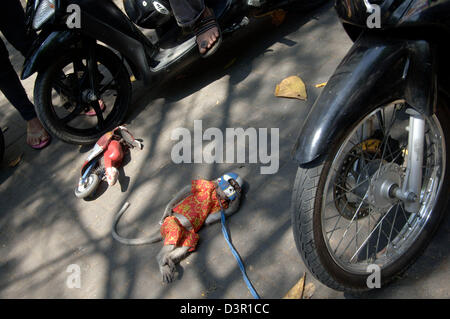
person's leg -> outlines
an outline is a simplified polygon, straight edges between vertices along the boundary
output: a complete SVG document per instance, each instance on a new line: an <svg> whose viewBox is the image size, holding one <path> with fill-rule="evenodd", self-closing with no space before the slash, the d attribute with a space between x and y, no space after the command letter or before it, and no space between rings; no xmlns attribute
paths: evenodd
<svg viewBox="0 0 450 319"><path fill-rule="evenodd" d="M42 125L38 119L33 105L30 101L9 59L9 54L3 41L0 38L0 90L11 104L18 110L22 117L27 123L27 142L30 146L39 148L46 145L45 144L49 139L47 132L43 129Z"/></svg>
<svg viewBox="0 0 450 319"><path fill-rule="evenodd" d="M169 0L172 9L178 25L183 28L202 27L198 25L199 21L206 19L213 16L213 13L211 9L205 7L204 0ZM201 54L206 53L213 45L219 37L219 29L215 26L211 28L206 28L204 32L197 33L197 43Z"/></svg>
<svg viewBox="0 0 450 319"><path fill-rule="evenodd" d="M35 32L28 33L25 23L25 18L24 11L20 2L20 0L3 0L3 6L1 11L0 9L0 30L11 45L13 45L25 58L29 51L36 36Z"/></svg>
<svg viewBox="0 0 450 319"><path fill-rule="evenodd" d="M9 59L9 55L4 43L0 38L0 89L9 101L19 112L24 120L28 121L36 117L36 115L33 104L29 100L23 87Z"/></svg>
<svg viewBox="0 0 450 319"><path fill-rule="evenodd" d="M174 16L179 26L184 28L188 28L192 27L195 23L201 16L205 9L204 0L169 0Z"/></svg>
<svg viewBox="0 0 450 319"><path fill-rule="evenodd" d="M205 55L215 45L218 40L220 36L218 25L214 18L214 13L210 8L206 8L203 13L196 27L199 30L196 30L196 39L200 54ZM215 48L208 54L212 54L217 48Z"/></svg>

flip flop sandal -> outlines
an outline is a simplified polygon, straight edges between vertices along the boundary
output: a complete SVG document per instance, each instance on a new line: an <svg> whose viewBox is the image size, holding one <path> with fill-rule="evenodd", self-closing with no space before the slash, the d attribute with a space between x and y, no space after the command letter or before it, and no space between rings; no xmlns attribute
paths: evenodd
<svg viewBox="0 0 450 319"><path fill-rule="evenodd" d="M39 142L41 143L35 144L34 145L28 144L28 145L34 149L39 150L43 149L44 148L50 144L51 140L51 138L49 134L48 137L46 140ZM43 136L46 132L43 128L40 132L36 133L27 133L27 136L30 137L39 138Z"/></svg>
<svg viewBox="0 0 450 319"><path fill-rule="evenodd" d="M85 115L90 116L96 116L96 112L92 107L89 111L85 112ZM101 111L104 112L106 108L106 104L102 101L104 100L99 100L98 103L99 101Z"/></svg>
<svg viewBox="0 0 450 319"><path fill-rule="evenodd" d="M210 16L200 19L194 28L194 32L197 37L203 34L209 30L215 27L218 29L219 35L212 47L207 50L208 41L205 40L200 43L197 42L198 46L203 49L207 49L205 53L200 55L204 58L207 58L216 52L222 42L222 36L220 27L215 17L214 12L208 8L205 10L209 10Z"/></svg>

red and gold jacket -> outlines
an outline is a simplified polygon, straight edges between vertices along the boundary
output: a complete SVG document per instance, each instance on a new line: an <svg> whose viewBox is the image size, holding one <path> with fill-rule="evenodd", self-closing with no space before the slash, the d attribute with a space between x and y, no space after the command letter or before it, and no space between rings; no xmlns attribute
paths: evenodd
<svg viewBox="0 0 450 319"><path fill-rule="evenodd" d="M189 251L195 250L199 237L197 233L201 228L209 215L220 211L221 210L214 183L206 180L193 180L191 184L191 195L186 198L172 210L174 212L184 216L188 219L192 226L192 230L190 231L183 227L175 216L170 216L165 219L161 229L161 234L165 240L163 245L170 245L191 247ZM228 202L222 199L222 205L225 210L228 206Z"/></svg>

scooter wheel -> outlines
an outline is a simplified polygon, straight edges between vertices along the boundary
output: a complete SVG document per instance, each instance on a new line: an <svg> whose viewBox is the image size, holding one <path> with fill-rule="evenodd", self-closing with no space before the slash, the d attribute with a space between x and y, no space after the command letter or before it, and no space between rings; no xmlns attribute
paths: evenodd
<svg viewBox="0 0 450 319"><path fill-rule="evenodd" d="M116 54L106 47L98 45L95 48L95 58L92 64L95 68L95 73L89 70L88 63L91 59L89 50L83 48L65 51L46 68L39 72L35 83L34 96L37 116L48 133L65 142L78 145L89 145L94 143L103 135L124 122L131 99L132 91L130 76L122 61ZM93 107L90 95L96 96L100 112L92 116ZM96 89L96 94L91 90L93 84ZM95 81L92 85L89 81Z"/></svg>
<svg viewBox="0 0 450 319"><path fill-rule="evenodd" d="M76 189L75 190L75 196L78 198L83 199L88 197L93 194L96 190L101 180L97 174L91 174L84 185L78 185Z"/></svg>

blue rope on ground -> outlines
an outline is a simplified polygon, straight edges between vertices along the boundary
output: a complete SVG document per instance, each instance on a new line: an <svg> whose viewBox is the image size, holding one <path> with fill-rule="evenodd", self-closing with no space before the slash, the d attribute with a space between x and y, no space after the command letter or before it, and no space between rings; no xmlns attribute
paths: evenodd
<svg viewBox="0 0 450 319"><path fill-rule="evenodd" d="M233 246L229 237L226 227L225 215L223 209L221 211L221 215L222 231L225 238L230 248L238 263L245 282L248 288L252 294L255 299L260 299L260 298L247 276L245 268L242 261L239 256L239 255Z"/></svg>

